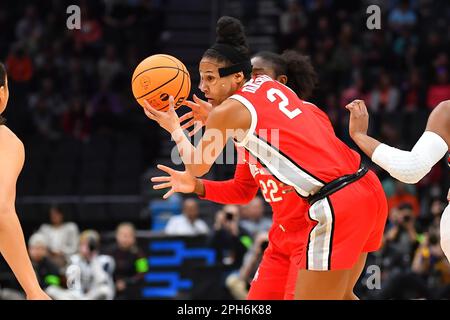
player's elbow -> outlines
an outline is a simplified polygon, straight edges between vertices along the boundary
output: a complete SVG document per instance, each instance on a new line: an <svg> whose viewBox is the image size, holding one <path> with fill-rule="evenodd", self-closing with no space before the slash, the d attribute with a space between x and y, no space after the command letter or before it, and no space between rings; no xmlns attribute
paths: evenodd
<svg viewBox="0 0 450 320"><path fill-rule="evenodd" d="M409 184L415 184L419 182L424 176L430 172L431 168L410 168L409 171L406 167L405 170L403 170L396 172L391 173L392 176L398 180L404 183Z"/></svg>

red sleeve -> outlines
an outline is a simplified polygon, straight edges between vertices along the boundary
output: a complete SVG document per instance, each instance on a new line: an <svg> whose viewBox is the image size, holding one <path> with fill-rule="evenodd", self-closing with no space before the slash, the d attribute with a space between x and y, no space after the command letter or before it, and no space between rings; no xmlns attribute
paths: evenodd
<svg viewBox="0 0 450 320"><path fill-rule="evenodd" d="M252 175L249 167L247 163L238 162L233 179L221 181L202 180L205 188L205 196L198 198L204 199L223 204L245 204L251 201L255 196L259 188Z"/></svg>

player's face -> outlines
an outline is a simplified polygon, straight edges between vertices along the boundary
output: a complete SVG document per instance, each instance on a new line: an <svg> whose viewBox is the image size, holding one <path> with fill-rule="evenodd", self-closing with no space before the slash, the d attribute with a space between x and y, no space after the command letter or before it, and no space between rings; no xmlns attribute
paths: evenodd
<svg viewBox="0 0 450 320"><path fill-rule="evenodd" d="M0 89L0 113L2 113L6 108L6 106L8 102L9 96L9 92L7 78L5 78L5 82L4 86L1 86Z"/></svg>
<svg viewBox="0 0 450 320"><path fill-rule="evenodd" d="M225 63L220 63L213 59L205 57L200 62L199 66L200 80L199 89L204 93L207 100L214 106L216 106L220 104L238 90L245 80L242 75L242 73L233 74L225 77L220 77L218 69L225 66Z"/></svg>
<svg viewBox="0 0 450 320"><path fill-rule="evenodd" d="M262 75L266 75L273 79L285 84L287 83L287 76L285 75L277 75L273 65L272 63L260 57L256 56L251 59L251 63L253 68L252 71L252 77L256 77Z"/></svg>
<svg viewBox="0 0 450 320"><path fill-rule="evenodd" d="M272 78L272 79L276 79L276 74L274 69L272 65L265 60L260 57L255 57L251 59L251 63L253 67L252 72L252 76L254 77L262 75L266 75Z"/></svg>

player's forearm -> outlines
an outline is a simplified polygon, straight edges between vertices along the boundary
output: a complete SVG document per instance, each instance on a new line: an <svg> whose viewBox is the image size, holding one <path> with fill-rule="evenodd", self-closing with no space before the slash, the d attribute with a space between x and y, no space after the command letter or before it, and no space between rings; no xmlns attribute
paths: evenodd
<svg viewBox="0 0 450 320"><path fill-rule="evenodd" d="M14 273L20 284L27 295L31 295L35 292L39 291L40 287L28 254L21 226L17 216L14 210L9 208L0 209L0 251L6 261Z"/></svg>
<svg viewBox="0 0 450 320"><path fill-rule="evenodd" d="M246 204L252 200L255 196L257 192L258 188L252 184L248 183L240 182L235 179L230 179L232 180L220 181L202 180L203 190L203 195L199 195L201 198L218 203L225 204Z"/></svg>
<svg viewBox="0 0 450 320"><path fill-rule="evenodd" d="M196 177L202 176L208 172L211 166L207 164L203 163L203 157L195 147L191 143L180 128L172 132L172 137L176 144L181 158L185 166L186 170Z"/></svg>
<svg viewBox="0 0 450 320"><path fill-rule="evenodd" d="M375 149L382 143L377 140L365 134L361 133L357 133L357 134L351 136L354 141L358 146L367 156L371 158L375 150Z"/></svg>

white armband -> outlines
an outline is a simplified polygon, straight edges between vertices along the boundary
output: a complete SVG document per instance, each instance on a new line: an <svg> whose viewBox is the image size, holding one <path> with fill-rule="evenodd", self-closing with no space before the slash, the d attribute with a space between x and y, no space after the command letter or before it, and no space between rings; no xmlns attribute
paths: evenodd
<svg viewBox="0 0 450 320"><path fill-rule="evenodd" d="M372 156L372 161L390 173L391 176L405 183L416 183L425 176L438 161L445 155L448 150L448 145L440 136L433 132L429 131L425 131L421 137L417 142L411 151L405 151L394 148L384 144L380 144L375 150Z"/></svg>

